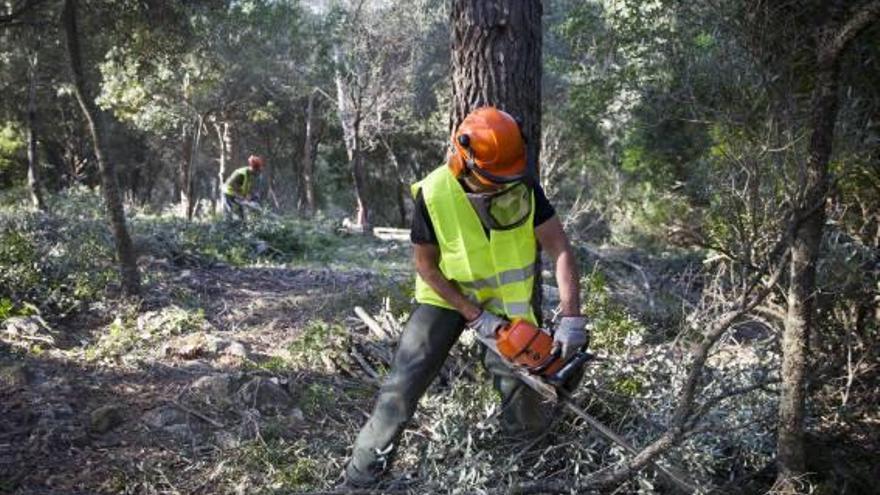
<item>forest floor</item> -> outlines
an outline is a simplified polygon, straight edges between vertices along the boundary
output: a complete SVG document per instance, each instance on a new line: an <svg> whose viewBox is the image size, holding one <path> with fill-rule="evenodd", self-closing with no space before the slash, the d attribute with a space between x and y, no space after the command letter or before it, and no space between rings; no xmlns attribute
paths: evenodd
<svg viewBox="0 0 880 495"><path fill-rule="evenodd" d="M101 300L54 327L35 315L8 319L0 342L0 493L36 494L123 493L151 494L274 493L320 493L337 485L354 437L366 418L408 308L412 284L408 242L345 238L331 263L311 261L235 265L184 258L145 256L140 267L149 277L144 295L137 303L120 299ZM393 474L383 485L385 490L414 493L484 493L485 486L504 492L519 481L544 479L618 461L622 455L574 420L555 428L561 442L529 451L498 438L498 400L475 355L475 345L464 340L422 401L412 427L405 431ZM612 312L601 302L603 317L626 329L622 337L637 333L628 312L637 313L656 328L675 328L675 317L700 294L699 261L688 257L657 258L627 249L578 247L580 258L602 274L617 300L630 302L625 311ZM630 398L653 382L633 370L641 360L650 370L652 349L676 338L671 329L630 344L622 360L595 365L596 380L604 380L602 402L586 391L577 400L616 428L652 433L651 402L630 403ZM760 341L771 341L767 328L741 327L722 354L743 356ZM378 334L353 313L356 306L364 307L385 328ZM747 417L746 424L772 421L772 406L764 416ZM650 475L628 489L651 491ZM747 456L768 460L756 443ZM597 382L589 378L584 387L595 387ZM711 462L697 456L692 462Z"/></svg>
<svg viewBox="0 0 880 495"><path fill-rule="evenodd" d="M356 304L374 308L386 297L409 285L409 274L352 267L232 266L220 264L181 267L164 260L153 260L146 268L153 280L138 305L112 300L78 316L60 328L50 328L38 318L16 318L1 337L0 368L0 492L37 493L251 493L256 489L248 481L249 469L261 483L265 480L261 456L273 450L301 449L332 437L337 448L344 449L369 406L373 391L355 377L293 369L292 347L308 325L318 334L353 317ZM316 466L304 465L293 476L292 484L317 483ZM404 262L409 253L404 246L381 243L377 248ZM316 341L296 352L322 355L324 342ZM346 453L336 451L336 465L321 467L321 475L342 471L338 461ZM352 408L340 409L340 393Z"/></svg>

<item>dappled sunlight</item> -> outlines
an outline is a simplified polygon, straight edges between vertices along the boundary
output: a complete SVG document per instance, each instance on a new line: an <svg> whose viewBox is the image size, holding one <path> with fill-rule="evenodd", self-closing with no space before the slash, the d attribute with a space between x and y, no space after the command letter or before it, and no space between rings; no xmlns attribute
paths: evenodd
<svg viewBox="0 0 880 495"><path fill-rule="evenodd" d="M879 368L880 327L880 1L636 0L233 0L202 2L166 0L13 0L0 5L0 494L343 494L463 494L876 493L880 457Z"/></svg>

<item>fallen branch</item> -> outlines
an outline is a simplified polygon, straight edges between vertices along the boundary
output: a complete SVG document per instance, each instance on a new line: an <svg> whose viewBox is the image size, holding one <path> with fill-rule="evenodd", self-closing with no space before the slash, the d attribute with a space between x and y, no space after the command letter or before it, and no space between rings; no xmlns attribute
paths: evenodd
<svg viewBox="0 0 880 495"><path fill-rule="evenodd" d="M410 238L410 230L408 229L385 227L373 227L373 235L381 240L408 241Z"/></svg>
<svg viewBox="0 0 880 495"><path fill-rule="evenodd" d="M337 490L307 491L303 491L291 492L291 495L365 495L384 494L407 493L413 493L411 488L385 488L367 489L345 488L341 488Z"/></svg>
<svg viewBox="0 0 880 495"><path fill-rule="evenodd" d="M169 401L170 404L185 412L205 421L214 426L218 428L225 428L226 425L203 414L190 408L175 400L173 401Z"/></svg>
<svg viewBox="0 0 880 495"><path fill-rule="evenodd" d="M21 333L9 333L11 335L20 339L39 342L45 343L51 345L55 344L54 338L50 336L46 336L32 335Z"/></svg>
<svg viewBox="0 0 880 495"><path fill-rule="evenodd" d="M588 481L584 487L617 485L652 462L657 457L670 448L682 441L687 433L695 427L697 419L693 406L699 382L710 350L726 331L740 318L762 302L767 296L778 281L784 270L787 250L790 240L790 236L784 236L774 250L780 259L775 271L771 275L769 280L752 296L753 291L760 283L765 272L757 273L742 295L738 305L735 309L725 312L691 349L691 368L681 389L678 404L667 431L641 450L637 455L610 473L594 481Z"/></svg>
<svg viewBox="0 0 880 495"><path fill-rule="evenodd" d="M355 306L354 311L359 318L363 321L372 332L373 334L379 338L390 340L394 338L372 317L360 306Z"/></svg>
<svg viewBox="0 0 880 495"><path fill-rule="evenodd" d="M762 389L771 384L779 383L782 380L779 378L775 378L765 380L746 386L736 388L719 394L707 400L693 413L692 417L689 421L689 429L694 428L699 420L707 414L710 410L723 401L733 397L746 394L755 390Z"/></svg>
<svg viewBox="0 0 880 495"><path fill-rule="evenodd" d="M364 352L369 355L380 361L388 367L392 363L393 357L390 351L384 348L363 336L357 334L351 333L352 337L360 344Z"/></svg>
<svg viewBox="0 0 880 495"><path fill-rule="evenodd" d="M363 370L367 373L372 380L377 383L380 381L380 376L378 372L368 363L360 353L356 350L352 348L349 353Z"/></svg>
<svg viewBox="0 0 880 495"><path fill-rule="evenodd" d="M605 438L619 445L635 457L627 464L640 460L645 456L650 455L644 462L643 466L651 462L661 475L671 486L685 493L693 493L697 491L696 485L685 478L683 474L661 465L653 460L659 454L669 446L664 445L656 447L646 454L647 449L639 451L626 440L575 404L569 395L563 389L557 389L518 366L512 364L502 357L502 361L508 366L521 382L539 394L546 400L553 402L559 402L576 415L586 422ZM480 341L489 351L500 355L493 340L477 337ZM598 480L594 482L588 479L586 485L604 485L607 483ZM571 491L571 485L567 485L567 491ZM546 487L555 485L541 485Z"/></svg>

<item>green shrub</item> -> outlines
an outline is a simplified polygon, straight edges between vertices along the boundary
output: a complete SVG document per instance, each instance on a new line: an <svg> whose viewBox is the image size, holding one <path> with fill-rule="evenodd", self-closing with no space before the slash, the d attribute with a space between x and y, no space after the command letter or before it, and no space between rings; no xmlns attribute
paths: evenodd
<svg viewBox="0 0 880 495"><path fill-rule="evenodd" d="M342 326L321 321L312 321L305 327L300 335L288 348L292 365L304 369L319 370L328 368L327 358L347 359L348 334Z"/></svg>
<svg viewBox="0 0 880 495"><path fill-rule="evenodd" d="M90 361L99 359L114 358L123 355L133 348L138 342L138 337L135 322L126 317L118 316L109 326L106 333L102 335L96 344L86 349L85 354L86 359Z"/></svg>
<svg viewBox="0 0 880 495"><path fill-rule="evenodd" d="M264 473L268 476L267 483L276 488L295 489L307 489L313 487L327 476L326 469L327 465L316 460L327 454L323 452L312 452L316 447L303 440L289 442L279 438L251 442L243 446L237 453L237 459L234 465L244 468L247 472L255 472ZM257 493L276 493L272 490L261 491Z"/></svg>
<svg viewBox="0 0 880 495"><path fill-rule="evenodd" d="M41 280L39 254L32 241L21 232L10 229L2 229L0 233L0 265L3 269L0 273L0 286L4 287L2 291L6 292L5 296L9 297L19 292L28 292L36 286Z"/></svg>
<svg viewBox="0 0 880 495"><path fill-rule="evenodd" d="M675 193L660 191L655 188L648 182L632 187L613 214L610 225L612 242L623 245L647 247L647 248L668 246L667 238L670 227L692 216L693 209L688 203L686 198Z"/></svg>
<svg viewBox="0 0 880 495"><path fill-rule="evenodd" d="M12 209L0 212L0 273L0 296L8 299L19 309L31 304L47 317L64 317L103 297L108 287L118 280L114 256L113 240L102 214L98 195L85 189L74 188L62 195L49 198L50 207L48 213Z"/></svg>
<svg viewBox="0 0 880 495"><path fill-rule="evenodd" d="M12 122L7 122L0 124L0 189L4 189L16 184L24 181L26 170L22 165L23 154L25 147L25 137L19 128Z"/></svg>
<svg viewBox="0 0 880 495"><path fill-rule="evenodd" d="M301 403L303 407L303 411L307 414L319 414L323 408L327 406L333 402L334 391L326 386L319 383L311 383L302 391Z"/></svg>
<svg viewBox="0 0 880 495"><path fill-rule="evenodd" d="M0 300L0 322L1 322L10 317L15 316L15 306L11 300L7 298L3 297Z"/></svg>
<svg viewBox="0 0 880 495"><path fill-rule="evenodd" d="M586 288L585 301L585 314L589 315L592 326L590 347L606 350L610 352L620 352L629 345L640 342L646 330L642 324L628 313L623 306L613 301L609 292L604 274L600 271L595 271L582 280L582 286Z"/></svg>
<svg viewBox="0 0 880 495"><path fill-rule="evenodd" d="M249 218L243 225L224 221L202 220L187 221L179 217L142 215L134 218L132 222L134 234L140 241L143 250L155 256L176 261L209 263L220 262L236 266L240 266L263 262L284 263L304 259L323 259L322 254L327 252L338 243L330 227L319 223L315 225L286 217L261 217ZM329 253L325 259L332 259Z"/></svg>

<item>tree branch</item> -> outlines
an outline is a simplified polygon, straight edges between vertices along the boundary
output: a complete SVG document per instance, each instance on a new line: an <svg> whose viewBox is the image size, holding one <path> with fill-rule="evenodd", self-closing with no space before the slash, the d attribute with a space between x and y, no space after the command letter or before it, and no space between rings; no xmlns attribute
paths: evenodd
<svg viewBox="0 0 880 495"><path fill-rule="evenodd" d="M852 15L849 19L832 37L829 44L820 51L818 59L821 68L826 68L836 63L844 49L855 37L879 18L880 18L880 0L875 0L862 7Z"/></svg>
<svg viewBox="0 0 880 495"><path fill-rule="evenodd" d="M725 312L703 336L702 340L696 344L690 353L692 357L690 370L680 393L678 405L668 428L662 435L645 447L637 454L612 472L595 479L586 481L582 487L617 485L642 469L667 450L681 441L694 423L694 401L698 386L709 351L730 326L764 300L778 281L784 271L788 255L784 254L780 258L776 268L770 275L770 279L750 298L744 297L736 309ZM773 251L786 253L791 239L790 235L785 235ZM757 281L764 275L763 271L754 277Z"/></svg>
<svg viewBox="0 0 880 495"><path fill-rule="evenodd" d="M761 389L772 384L778 383L782 380L779 378L774 378L765 380L746 386L736 388L719 394L705 401L696 412L692 414L689 423L689 428L695 427L697 422L718 404L730 398L737 396L746 394L755 390Z"/></svg>

